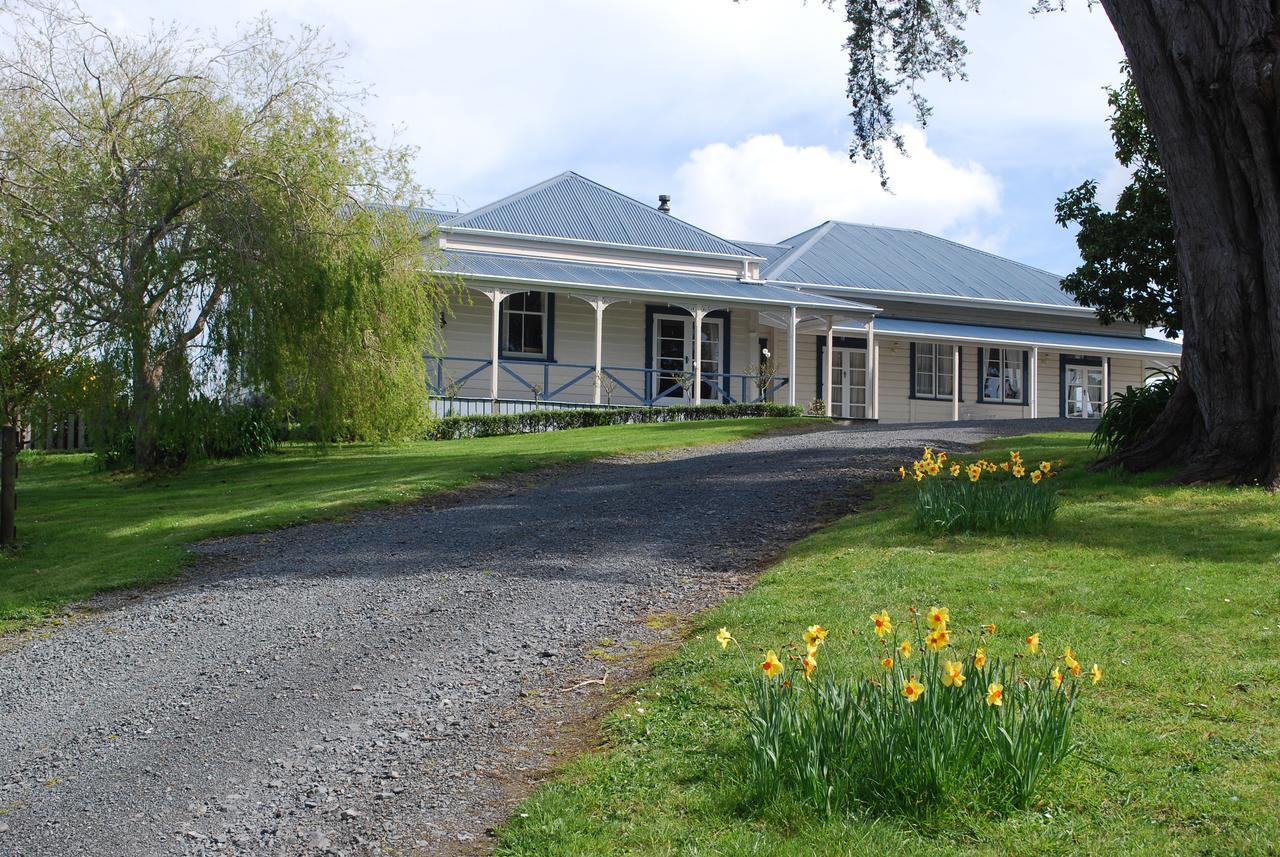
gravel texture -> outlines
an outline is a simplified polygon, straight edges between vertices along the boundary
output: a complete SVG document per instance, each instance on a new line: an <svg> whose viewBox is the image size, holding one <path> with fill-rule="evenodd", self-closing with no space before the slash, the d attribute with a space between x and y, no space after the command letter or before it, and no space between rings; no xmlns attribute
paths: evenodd
<svg viewBox="0 0 1280 857"><path fill-rule="evenodd" d="M0 669L0 855L308 854L444 854L484 852L489 831L549 768L588 739L592 718L657 646L677 635L679 620L745 586L763 563L818 523L852 509L874 480L925 443L955 449L998 433L1025 433L1028 422L827 429L770 436L719 446L601 461L466 492L445 504L438 498L325 523L202 544L203 560L178 583L90 604L61 625L7 641Z"/></svg>

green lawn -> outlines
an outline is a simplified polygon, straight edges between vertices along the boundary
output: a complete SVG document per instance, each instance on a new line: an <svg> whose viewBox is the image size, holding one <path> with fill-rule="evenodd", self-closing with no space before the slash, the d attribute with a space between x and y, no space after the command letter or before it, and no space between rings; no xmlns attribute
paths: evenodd
<svg viewBox="0 0 1280 857"><path fill-rule="evenodd" d="M1020 448L1027 459L1067 458L1059 517L1048 533L1025 538L926 537L909 529L911 483L887 486L866 509L801 542L749 592L698 618L692 638L606 720L604 749L571 763L557 780L534 794L500 832L499 855L650 855L1073 854L1275 854L1280 842L1280 498L1250 489L1166 487L1155 476L1131 477L1085 473L1081 463L1091 459L1083 436L1059 434L998 443L992 449ZM830 628L822 667L855 657L865 665L870 613L886 606L900 621L907 606L947 605L957 629L994 621L999 631L993 654L1012 654L1033 629L1055 655L1071 643L1086 667L1100 661L1107 675L1083 703L1077 735L1096 764L1075 757L1051 777L1033 809L1002 818L962 809L919 823L872 812L826 819L785 806L761 813L745 808L741 784L741 678L751 666L714 643L715 629L728 625L749 652L785 644L814 621Z"/></svg>
<svg viewBox="0 0 1280 857"><path fill-rule="evenodd" d="M344 514L358 508L410 499L485 478L622 453L736 440L768 429L805 424L799 419L750 419L592 428L542 434L442 442L337 446L319 454L312 447L293 447L261 459L200 464L172 477L149 479L94 472L90 456L73 454L23 455L20 472L18 532L22 550L12 553L0 551L0 631L19 626L73 601L107 589L145 584L173 576L189 555L185 545L209 537L266 530L303 521Z"/></svg>

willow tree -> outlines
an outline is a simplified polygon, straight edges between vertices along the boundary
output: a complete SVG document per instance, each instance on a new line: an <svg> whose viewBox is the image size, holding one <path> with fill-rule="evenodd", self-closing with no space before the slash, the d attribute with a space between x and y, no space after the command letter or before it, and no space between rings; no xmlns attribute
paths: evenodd
<svg viewBox="0 0 1280 857"><path fill-rule="evenodd" d="M1181 381L1172 400L1155 425L1136 446L1120 451L1114 461L1134 471L1180 463L1183 481L1228 481L1280 487L1280 40L1280 12L1274 0L1099 0L1121 41L1165 173L1173 221L1184 335ZM848 91L853 105L853 154L871 158L883 171L882 146L902 144L895 131L894 106L906 97L922 121L929 107L919 96L919 85L932 74L949 79L963 75L966 47L961 33L968 14L978 11L978 0L846 0L843 4L850 27ZM1061 10L1065 0L1038 0L1037 11Z"/></svg>
<svg viewBox="0 0 1280 857"><path fill-rule="evenodd" d="M120 368L125 377L137 467L155 464L161 387L175 372L191 375L176 387L271 395L328 437L391 436L408 432L425 418L423 350L431 340L445 285L426 275L420 236L403 212L418 199L406 148L379 145L359 111L363 95L337 78L339 53L312 30L283 39L264 18L225 43L168 25L137 36L113 34L62 3L26 2L11 16L0 67L0 203L31 255L34 289L66 335Z"/></svg>

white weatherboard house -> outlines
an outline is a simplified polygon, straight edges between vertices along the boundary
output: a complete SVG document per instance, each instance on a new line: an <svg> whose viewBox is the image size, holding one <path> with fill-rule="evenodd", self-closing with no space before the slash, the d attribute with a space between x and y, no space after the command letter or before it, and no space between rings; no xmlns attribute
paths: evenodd
<svg viewBox="0 0 1280 857"><path fill-rule="evenodd" d="M818 400L833 417L901 422L998 418L1097 417L1112 392L1142 384L1149 368L1177 363L1180 345L1147 337L1137 324L1101 325L1093 312L1067 297L1052 274L918 231L828 221L777 243L723 239L673 216L664 196L656 209L569 171L469 213L417 212L431 226L443 252L443 272L459 275L469 294L445 315L443 355L428 357L429 381L439 409L467 413L519 411L537 406L660 405L767 400L804 406Z"/></svg>

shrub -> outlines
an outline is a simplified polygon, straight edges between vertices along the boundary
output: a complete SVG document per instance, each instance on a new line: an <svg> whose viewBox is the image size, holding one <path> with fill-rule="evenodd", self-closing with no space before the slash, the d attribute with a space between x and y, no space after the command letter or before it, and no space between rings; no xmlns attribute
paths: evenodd
<svg viewBox="0 0 1280 857"><path fill-rule="evenodd" d="M951 629L946 610L931 609L937 615L927 633L913 608L910 634L897 636L886 611L871 617L876 631L866 662L875 675L839 676L818 666L825 659L826 630L815 624L782 660L772 649L754 666L746 695L745 773L750 801L758 810L785 796L827 814L863 809L921 816L946 806L977 805L980 810L999 812L1028 806L1044 778L1072 752L1071 730L1079 694L1102 677L1098 665L1086 673L1069 646L1058 658L1040 653L1039 633L1026 638L1026 652L1002 659L988 651L998 645L993 624L969 633ZM954 646L967 633L974 638L971 650L961 655ZM718 638L723 647L738 642L723 628Z"/></svg>
<svg viewBox="0 0 1280 857"><path fill-rule="evenodd" d="M997 463L984 458L969 462L949 458L946 452L935 453L926 447L922 458L913 462L909 471L904 465L896 470L903 479L913 478L917 485L913 523L917 528L934 533L948 533L965 531L1008 532L1028 531L1047 525L1056 514L1057 498L1051 481L1058 473L1053 470L1054 462L1044 461L1029 471L1017 450L1012 452L1008 460Z"/></svg>
<svg viewBox="0 0 1280 857"><path fill-rule="evenodd" d="M1178 382L1178 375L1176 369L1157 373L1149 378L1147 384L1114 395L1104 409L1090 440L1090 445L1105 455L1133 447L1152 426L1172 397Z"/></svg>
<svg viewBox="0 0 1280 857"><path fill-rule="evenodd" d="M226 404L218 400L202 396L170 405L159 415L158 463L164 468L178 468L193 460L256 457L267 454L276 448L283 432L283 424L274 408L260 401ZM134 431L125 405L121 404L112 418L104 419L90 432L94 451L103 467L113 468L131 465L134 454Z"/></svg>
<svg viewBox="0 0 1280 857"><path fill-rule="evenodd" d="M586 408L566 410L535 410L517 414L458 416L447 416L432 421L424 434L428 440L448 440L477 437L486 437L625 424L657 423L749 417L801 417L801 408L770 403L750 403L746 404L717 404L652 408Z"/></svg>

